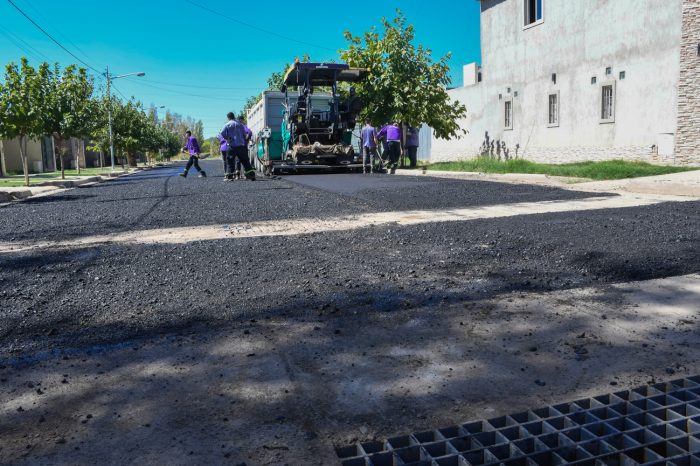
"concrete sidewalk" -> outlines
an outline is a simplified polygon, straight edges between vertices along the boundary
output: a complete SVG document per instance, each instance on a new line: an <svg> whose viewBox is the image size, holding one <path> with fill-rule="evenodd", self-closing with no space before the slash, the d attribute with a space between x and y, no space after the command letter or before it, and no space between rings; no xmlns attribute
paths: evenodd
<svg viewBox="0 0 700 466"><path fill-rule="evenodd" d="M504 183L527 184L556 187L587 192L606 192L610 193L619 192L638 194L667 195L700 198L700 170L664 175L617 180L601 181L591 181L580 178L557 177L539 174L492 174L472 172L428 171L418 170L397 170L397 175L414 176L426 176L442 178L500 182Z"/></svg>

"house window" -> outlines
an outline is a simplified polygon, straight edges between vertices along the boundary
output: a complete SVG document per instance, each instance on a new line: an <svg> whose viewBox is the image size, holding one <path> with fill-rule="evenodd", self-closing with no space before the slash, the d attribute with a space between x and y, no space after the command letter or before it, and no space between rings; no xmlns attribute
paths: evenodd
<svg viewBox="0 0 700 466"><path fill-rule="evenodd" d="M609 83L601 85L601 123L609 123L614 122L615 116L615 87L614 83Z"/></svg>
<svg viewBox="0 0 700 466"><path fill-rule="evenodd" d="M554 93L550 93L548 100L548 127L558 127L559 125L560 106L559 99L559 92Z"/></svg>
<svg viewBox="0 0 700 466"><path fill-rule="evenodd" d="M543 17L543 0L524 0L525 24L524 22L525 27L541 22Z"/></svg>
<svg viewBox="0 0 700 466"><path fill-rule="evenodd" d="M511 130L513 129L513 102L510 98L505 100L504 105L504 129Z"/></svg>

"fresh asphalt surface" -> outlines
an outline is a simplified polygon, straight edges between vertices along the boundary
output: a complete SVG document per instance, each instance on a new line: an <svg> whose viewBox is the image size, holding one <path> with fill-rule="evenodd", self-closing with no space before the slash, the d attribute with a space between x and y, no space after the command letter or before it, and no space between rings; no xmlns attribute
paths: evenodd
<svg viewBox="0 0 700 466"><path fill-rule="evenodd" d="M85 347L189 330L195 325L216 328L248 319L280 315L299 318L328 303L350 307L371 301L373 311L391 311L406 298L417 304L488 297L514 290L551 290L681 275L700 271L700 202L686 202L613 210L524 216L511 218L349 231L298 236L193 242L179 245L124 245L0 255L0 347L3 357L22 357L38 350ZM131 230L190 225L208 225L272 219L328 217L356 213L583 198L593 194L536 186L379 175L303 175L284 179L223 183L219 163L203 162L210 178L180 178L178 167L156 169L103 184L21 202L0 209L0 237L9 240L54 240Z"/></svg>
<svg viewBox="0 0 700 466"><path fill-rule="evenodd" d="M700 201L662 203L651 206L401 226L387 224L342 231L272 237L193 241L181 244L119 244L0 253L0 464L212 464L259 465L336 464L333 446L390 437L485 417L607 392L612 384L633 388L676 371L695 376L700 353L697 335L695 276L632 284L627 282L700 273ZM181 167L156 169L106 183L0 206L0 243L76 239L86 236L184 226L227 225L251 221L332 218L350 214L504 205L526 202L573 200L601 195L545 187L387 175L300 175L282 179L223 183L219 161L203 162L210 178L177 177Z"/></svg>

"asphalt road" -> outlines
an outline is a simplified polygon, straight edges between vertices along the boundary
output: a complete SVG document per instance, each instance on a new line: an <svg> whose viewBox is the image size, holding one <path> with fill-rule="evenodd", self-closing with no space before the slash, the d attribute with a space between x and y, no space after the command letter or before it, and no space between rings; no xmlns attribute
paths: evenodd
<svg viewBox="0 0 700 466"><path fill-rule="evenodd" d="M690 201L614 209L578 211L402 226L389 225L295 235L189 241L181 244L119 244L0 253L0 463L35 464L333 464L333 445L439 427L491 414L506 414L529 406L608 392L608 382L633 387L673 370L695 375L700 354L696 349L693 279L686 277L672 286L662 280L647 288L646 281L700 273L700 202ZM97 185L0 207L0 242L67 241L89 236L184 226L229 225L250 221L332 218L367 213L496 206L527 202L567 201L603 195L547 187L412 177L345 175L293 176L282 179L224 183L219 162L203 162L210 178L178 177L179 168L161 168ZM591 348L585 361L570 348ZM532 381L547 380L546 390Z"/></svg>
<svg viewBox="0 0 700 466"><path fill-rule="evenodd" d="M194 324L215 326L263 315L301 315L331 302L348 307L371 300L373 311L392 310L405 297L416 302L471 299L516 290L552 290L687 274L700 271L700 202L686 202L615 210L523 216L511 218L277 237L195 242L179 245L134 245L0 255L0 348L7 354L20 354L25 350L110 343L189 328ZM66 239L88 235L172 226L217 224L253 220L331 217L346 214L458 206L476 206L582 198L592 194L544 187L403 177L344 175L290 177L282 180L224 183L217 175L221 170L217 162L204 162L210 178L178 178L179 168L162 168L99 185L23 202L0 209L0 237L15 240Z"/></svg>

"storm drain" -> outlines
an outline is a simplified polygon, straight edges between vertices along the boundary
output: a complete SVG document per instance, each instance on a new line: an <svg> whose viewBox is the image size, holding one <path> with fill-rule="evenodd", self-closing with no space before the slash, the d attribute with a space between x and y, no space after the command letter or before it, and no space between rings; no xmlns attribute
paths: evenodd
<svg viewBox="0 0 700 466"><path fill-rule="evenodd" d="M630 466L641 465L700 466L700 376L698 376L532 410L506 416L392 438L385 441L373 441L335 449L344 466L458 466L501 465L505 466L596 465Z"/></svg>

